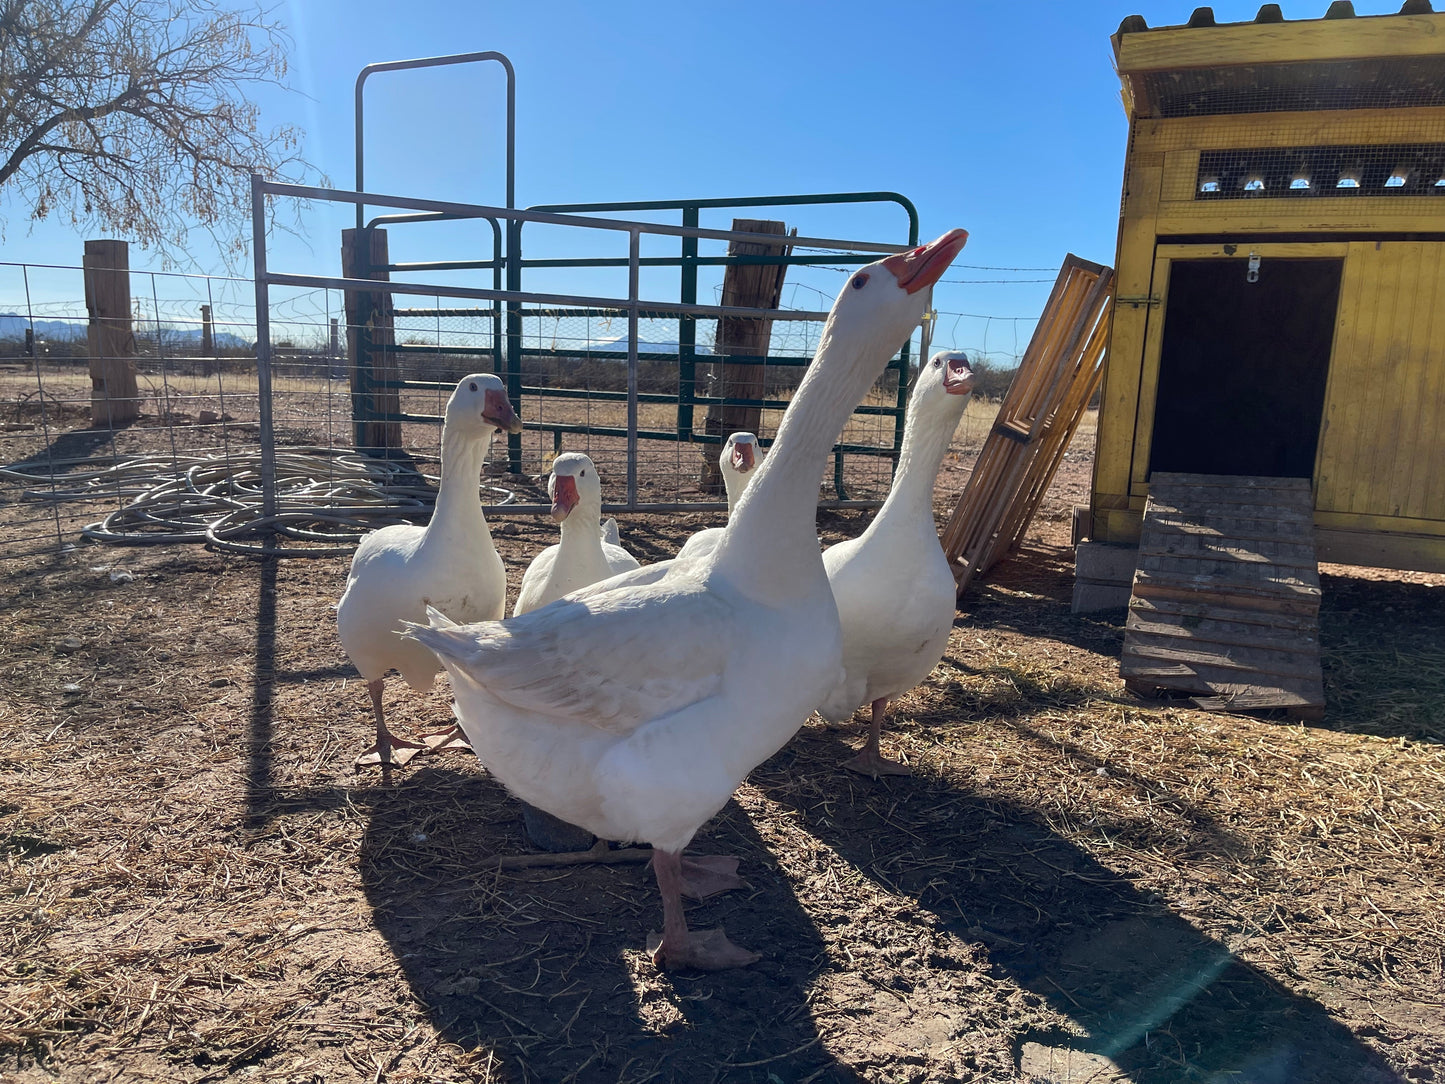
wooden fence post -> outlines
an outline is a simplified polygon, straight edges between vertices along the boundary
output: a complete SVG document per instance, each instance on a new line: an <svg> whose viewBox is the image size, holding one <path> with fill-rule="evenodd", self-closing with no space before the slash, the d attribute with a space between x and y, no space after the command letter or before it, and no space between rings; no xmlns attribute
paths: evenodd
<svg viewBox="0 0 1445 1084"><path fill-rule="evenodd" d="M786 268L783 264L728 265L724 274L721 305L771 309L778 306ZM772 322L769 318L720 317L718 323L713 352L722 355L764 356L768 353ZM713 362L707 392L711 396L758 400L765 398L765 365L754 362L737 363ZM762 408L755 406L709 403L703 431L722 440L735 431L759 431ZM719 445L707 444L704 448L699 486L705 493L719 493L723 487L717 460ZM728 255L787 255L792 246L781 239L778 243L752 242L730 242ZM733 231L784 235L787 229L783 222L767 220L733 219Z"/></svg>
<svg viewBox="0 0 1445 1084"><path fill-rule="evenodd" d="M201 335L200 350L202 357L201 365L202 375L208 377L214 375L217 368L214 350L214 343L212 313L212 306L208 304L202 304L200 308L201 320Z"/></svg>
<svg viewBox="0 0 1445 1084"><path fill-rule="evenodd" d="M394 350L392 294L385 290L372 291L346 291L344 300L347 328L347 345L352 401L354 441L356 448L372 450L398 450L402 447L400 422L383 420L385 416L400 413L399 389L387 386L400 378ZM342 230L342 270L345 278L389 279L387 232L379 228L359 229Z"/></svg>
<svg viewBox="0 0 1445 1084"><path fill-rule="evenodd" d="M130 423L140 415L140 404L134 360L135 343L132 325L127 241L91 240L84 243L83 272L86 305L89 314L88 335L89 370L92 382L91 403L91 425L112 428Z"/></svg>

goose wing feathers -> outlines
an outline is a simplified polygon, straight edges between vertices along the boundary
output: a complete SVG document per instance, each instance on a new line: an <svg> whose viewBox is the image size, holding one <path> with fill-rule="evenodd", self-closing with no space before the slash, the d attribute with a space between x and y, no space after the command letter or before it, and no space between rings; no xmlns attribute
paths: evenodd
<svg viewBox="0 0 1445 1084"><path fill-rule="evenodd" d="M586 589L507 622L454 625L432 610L432 626L411 625L405 634L433 649L451 669L481 686L489 696L522 711L623 735L652 720L715 696L723 685L737 619L730 605L699 583L633 584L626 591Z"/></svg>

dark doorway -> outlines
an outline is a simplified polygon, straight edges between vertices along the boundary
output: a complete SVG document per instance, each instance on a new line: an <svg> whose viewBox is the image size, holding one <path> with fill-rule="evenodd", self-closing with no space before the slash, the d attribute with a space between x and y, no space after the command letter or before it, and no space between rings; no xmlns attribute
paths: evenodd
<svg viewBox="0 0 1445 1084"><path fill-rule="evenodd" d="M1275 259L1263 258L1256 283L1247 282L1247 259L1174 260L1170 269L1149 471L1311 478L1316 454L1343 264L1340 259Z"/></svg>

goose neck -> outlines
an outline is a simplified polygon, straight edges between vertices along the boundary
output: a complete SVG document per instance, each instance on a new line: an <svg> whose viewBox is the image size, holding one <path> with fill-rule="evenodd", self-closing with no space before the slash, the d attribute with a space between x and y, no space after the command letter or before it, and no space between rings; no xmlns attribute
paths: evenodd
<svg viewBox="0 0 1445 1084"><path fill-rule="evenodd" d="M926 517L932 524L934 488L942 459L949 449L959 415L959 411L944 409L927 410L919 409L912 412L905 429L897 467L889 494L876 519L883 522L894 518L909 519Z"/></svg>
<svg viewBox="0 0 1445 1084"><path fill-rule="evenodd" d="M605 560L601 534L600 511L588 509L579 505L572 510L560 525L559 555L594 558L598 560Z"/></svg>
<svg viewBox="0 0 1445 1084"><path fill-rule="evenodd" d="M448 533L487 534L478 490L480 475L491 444L491 431L484 439L470 438L449 428L443 428L439 489L432 521L433 529Z"/></svg>
<svg viewBox="0 0 1445 1084"><path fill-rule="evenodd" d="M758 597L773 600L796 596L812 590L811 574L824 575L816 531L816 514L820 484L831 450L848 417L867 392L886 359L867 356L878 351L878 343L857 344L841 340L825 331L823 341L780 425L771 452L755 472L731 516L724 538L715 551L715 568Z"/></svg>

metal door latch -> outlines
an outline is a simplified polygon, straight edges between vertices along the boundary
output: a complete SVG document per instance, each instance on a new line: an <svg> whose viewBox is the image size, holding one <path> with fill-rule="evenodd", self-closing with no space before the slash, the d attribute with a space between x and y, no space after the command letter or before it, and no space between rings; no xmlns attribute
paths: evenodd
<svg viewBox="0 0 1445 1084"><path fill-rule="evenodd" d="M1252 284L1257 282L1259 278L1259 269L1261 261L1261 257L1255 252L1250 252L1248 259L1248 263L1246 277L1246 281Z"/></svg>

